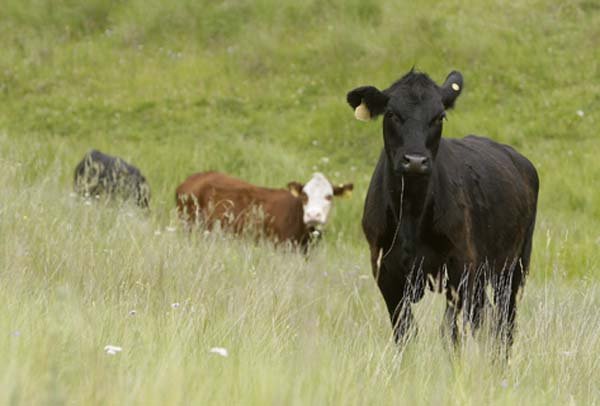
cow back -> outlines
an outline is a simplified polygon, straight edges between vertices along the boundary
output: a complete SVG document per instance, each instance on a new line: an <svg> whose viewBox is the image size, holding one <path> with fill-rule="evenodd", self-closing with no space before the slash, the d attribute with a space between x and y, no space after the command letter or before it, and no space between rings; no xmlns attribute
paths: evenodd
<svg viewBox="0 0 600 406"><path fill-rule="evenodd" d="M210 229L218 222L223 226L239 233L243 231L258 232L280 241L291 240L300 242L306 230L302 221L302 202L285 189L276 189L260 187L218 172L203 172L191 176L180 185L176 191L178 209L181 215L190 222L202 222Z"/></svg>

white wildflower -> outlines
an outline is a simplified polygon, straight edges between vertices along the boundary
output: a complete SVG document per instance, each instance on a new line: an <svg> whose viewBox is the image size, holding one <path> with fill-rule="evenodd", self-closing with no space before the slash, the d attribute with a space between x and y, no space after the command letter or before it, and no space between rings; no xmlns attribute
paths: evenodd
<svg viewBox="0 0 600 406"><path fill-rule="evenodd" d="M164 229L168 232L174 232L176 231L176 227L169 226Z"/></svg>
<svg viewBox="0 0 600 406"><path fill-rule="evenodd" d="M567 357L571 357L571 356L575 355L576 351L568 350L570 351L563 351L562 354L563 355Z"/></svg>
<svg viewBox="0 0 600 406"><path fill-rule="evenodd" d="M228 351L226 348L220 347L214 347L209 350L210 354L211 353L219 355L223 357L228 357Z"/></svg>
<svg viewBox="0 0 600 406"><path fill-rule="evenodd" d="M107 345L104 347L104 351L109 355L115 355L120 352L122 351L122 347L111 345Z"/></svg>
<svg viewBox="0 0 600 406"><path fill-rule="evenodd" d="M576 113L579 117L584 117L585 114L583 110L577 110Z"/></svg>
<svg viewBox="0 0 600 406"><path fill-rule="evenodd" d="M175 309L180 307L180 303L178 302L173 303L171 304L171 308Z"/></svg>

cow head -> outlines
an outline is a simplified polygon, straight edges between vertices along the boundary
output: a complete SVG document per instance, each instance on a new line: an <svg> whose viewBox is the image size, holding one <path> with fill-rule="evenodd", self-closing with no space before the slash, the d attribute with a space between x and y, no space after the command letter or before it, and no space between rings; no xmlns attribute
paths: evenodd
<svg viewBox="0 0 600 406"><path fill-rule="evenodd" d="M443 122L446 116L445 111L453 106L463 87L463 79L461 73L454 71L449 74L444 84L440 87L425 74L412 70L383 92L372 86L363 86L350 91L347 96L347 100L351 107L355 109L355 117L360 120L367 121L382 114L384 115L383 124L384 149L396 175L427 175L431 172L441 137Z"/></svg>
<svg viewBox="0 0 600 406"><path fill-rule="evenodd" d="M298 182L292 182L288 183L288 188L293 195L301 199L303 206L303 221L307 226L312 227L325 224L328 218L329 212L331 208L333 196L340 196L349 194L353 188L353 183L344 184L337 186L333 186L327 178L321 173L315 173L309 181L303 185Z"/></svg>

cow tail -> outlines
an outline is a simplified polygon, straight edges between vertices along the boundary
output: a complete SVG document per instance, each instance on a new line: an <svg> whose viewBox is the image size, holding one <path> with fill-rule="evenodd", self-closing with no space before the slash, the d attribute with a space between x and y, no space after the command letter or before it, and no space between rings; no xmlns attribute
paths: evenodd
<svg viewBox="0 0 600 406"><path fill-rule="evenodd" d="M537 208L534 208L532 219L528 227L526 236L522 251L521 253L522 271L521 285L524 285L529 269L529 265L531 256L533 239L533 234L535 226Z"/></svg>

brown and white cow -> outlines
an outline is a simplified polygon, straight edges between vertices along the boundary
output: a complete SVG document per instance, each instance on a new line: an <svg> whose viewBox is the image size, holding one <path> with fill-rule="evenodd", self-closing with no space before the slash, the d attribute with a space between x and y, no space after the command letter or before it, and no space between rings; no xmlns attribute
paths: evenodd
<svg viewBox="0 0 600 406"><path fill-rule="evenodd" d="M288 189L279 189L260 187L218 172L211 171L190 175L176 190L178 213L190 223L203 222L210 230L217 221L225 228L237 233L247 230L258 232L278 242L289 241L305 248L313 236L319 236L321 227L327 222L333 197L348 194L354 189L352 183L335 186L321 173L315 173L305 185L298 182L288 182Z"/></svg>

